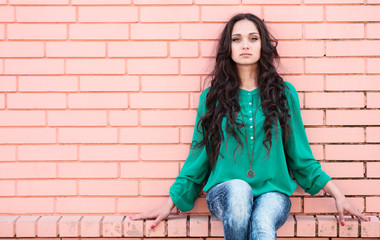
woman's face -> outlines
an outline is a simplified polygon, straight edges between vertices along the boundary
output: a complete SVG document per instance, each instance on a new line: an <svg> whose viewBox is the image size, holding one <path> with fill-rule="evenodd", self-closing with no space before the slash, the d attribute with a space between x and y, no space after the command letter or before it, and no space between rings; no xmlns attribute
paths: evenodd
<svg viewBox="0 0 380 240"><path fill-rule="evenodd" d="M256 26L252 21L245 19L238 21L234 24L232 31L231 40L231 56L236 65L257 65L258 60L260 59L261 51L261 39L258 30Z"/></svg>

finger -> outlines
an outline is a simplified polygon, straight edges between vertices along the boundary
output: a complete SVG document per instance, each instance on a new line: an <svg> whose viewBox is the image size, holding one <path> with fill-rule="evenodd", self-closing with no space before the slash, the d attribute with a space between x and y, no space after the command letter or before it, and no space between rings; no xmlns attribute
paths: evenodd
<svg viewBox="0 0 380 240"><path fill-rule="evenodd" d="M142 213L137 215L133 217L133 220L145 219L150 218L154 218L156 217L153 212L144 212Z"/></svg>
<svg viewBox="0 0 380 240"><path fill-rule="evenodd" d="M152 228L156 227L163 219L163 216L161 215L159 215L153 223L151 227Z"/></svg>
<svg viewBox="0 0 380 240"><path fill-rule="evenodd" d="M367 217L362 213L361 212L359 208L357 211L355 211L352 209L350 209L350 214L352 214L359 218L360 219L365 220L363 221L368 221L368 217Z"/></svg>
<svg viewBox="0 0 380 240"><path fill-rule="evenodd" d="M344 226L344 220L343 211L340 211L338 212L339 216L339 220L341 224L341 226Z"/></svg>

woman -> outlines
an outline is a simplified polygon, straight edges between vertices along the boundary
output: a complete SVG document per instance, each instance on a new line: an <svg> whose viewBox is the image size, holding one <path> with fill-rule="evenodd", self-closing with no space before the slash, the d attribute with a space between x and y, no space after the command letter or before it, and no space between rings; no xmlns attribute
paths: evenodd
<svg viewBox="0 0 380 240"><path fill-rule="evenodd" d="M330 177L322 170L319 162L314 159L307 138L301 117L297 91L292 84L283 80L276 71L274 61L279 57L276 48L277 42L268 31L262 20L251 14L238 14L231 18L224 28L219 41L215 68L212 74L211 86L201 94L193 137L192 148L179 175L170 189L168 201L160 208L137 215L131 219L157 218L151 228L157 225L161 220L166 219L175 205L182 211L191 210L205 181L203 191L207 192L206 201L211 214L222 221L225 239L276 239L276 232L287 220L291 206L289 197L297 187L290 174L290 170L300 186L307 192L314 195L322 189L334 197L340 221L344 227L344 211L366 221L368 219L360 212L356 211L332 182Z"/></svg>

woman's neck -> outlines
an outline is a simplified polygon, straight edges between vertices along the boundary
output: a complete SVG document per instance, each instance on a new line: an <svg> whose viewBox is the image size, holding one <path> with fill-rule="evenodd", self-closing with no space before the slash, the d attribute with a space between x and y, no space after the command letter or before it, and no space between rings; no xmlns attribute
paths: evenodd
<svg viewBox="0 0 380 240"><path fill-rule="evenodd" d="M249 65L247 66L239 66L238 69L237 67L240 80L240 88L250 91L256 89L257 87L257 69L255 66Z"/></svg>

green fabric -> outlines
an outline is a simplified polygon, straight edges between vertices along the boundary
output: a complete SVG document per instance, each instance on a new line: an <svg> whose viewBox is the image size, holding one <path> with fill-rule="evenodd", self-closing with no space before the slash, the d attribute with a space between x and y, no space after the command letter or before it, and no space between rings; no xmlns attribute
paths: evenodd
<svg viewBox="0 0 380 240"><path fill-rule="evenodd" d="M243 148L238 148L235 155L235 162L233 157L235 148L238 144L235 138L230 137L226 146L227 135L225 130L226 118L222 122L224 138L221 144L220 151L221 155L218 159L215 168L209 172L210 168L206 151L204 147L192 148L179 174L170 189L169 194L173 201L180 211L184 212L192 209L202 187L204 181L208 180L203 188L204 193L217 184L233 179L242 179L251 185L254 197L274 190L291 196L297 186L290 174L290 170L299 185L308 193L313 195L319 192L331 178L322 170L319 162L313 157L301 116L298 94L294 86L285 80L285 91L288 101L291 116L290 125L292 132L286 145L283 144L281 127L272 127L272 145L269 158L263 144L265 135L263 125L265 118L260 105L261 102L258 89L251 91L240 89L239 99L247 130L249 151L251 155L254 147L254 154L252 167L255 173L253 178L248 178L247 173L250 168L246 144ZM205 102L209 87L201 93L193 136L193 140L198 142L203 138L202 131L197 129L199 119L207 111ZM245 132L243 127L240 136L243 143L246 143ZM255 123L255 140L253 145L253 120ZM254 121L254 115L257 101L259 105L256 115L256 120ZM237 118L242 120L241 113Z"/></svg>

